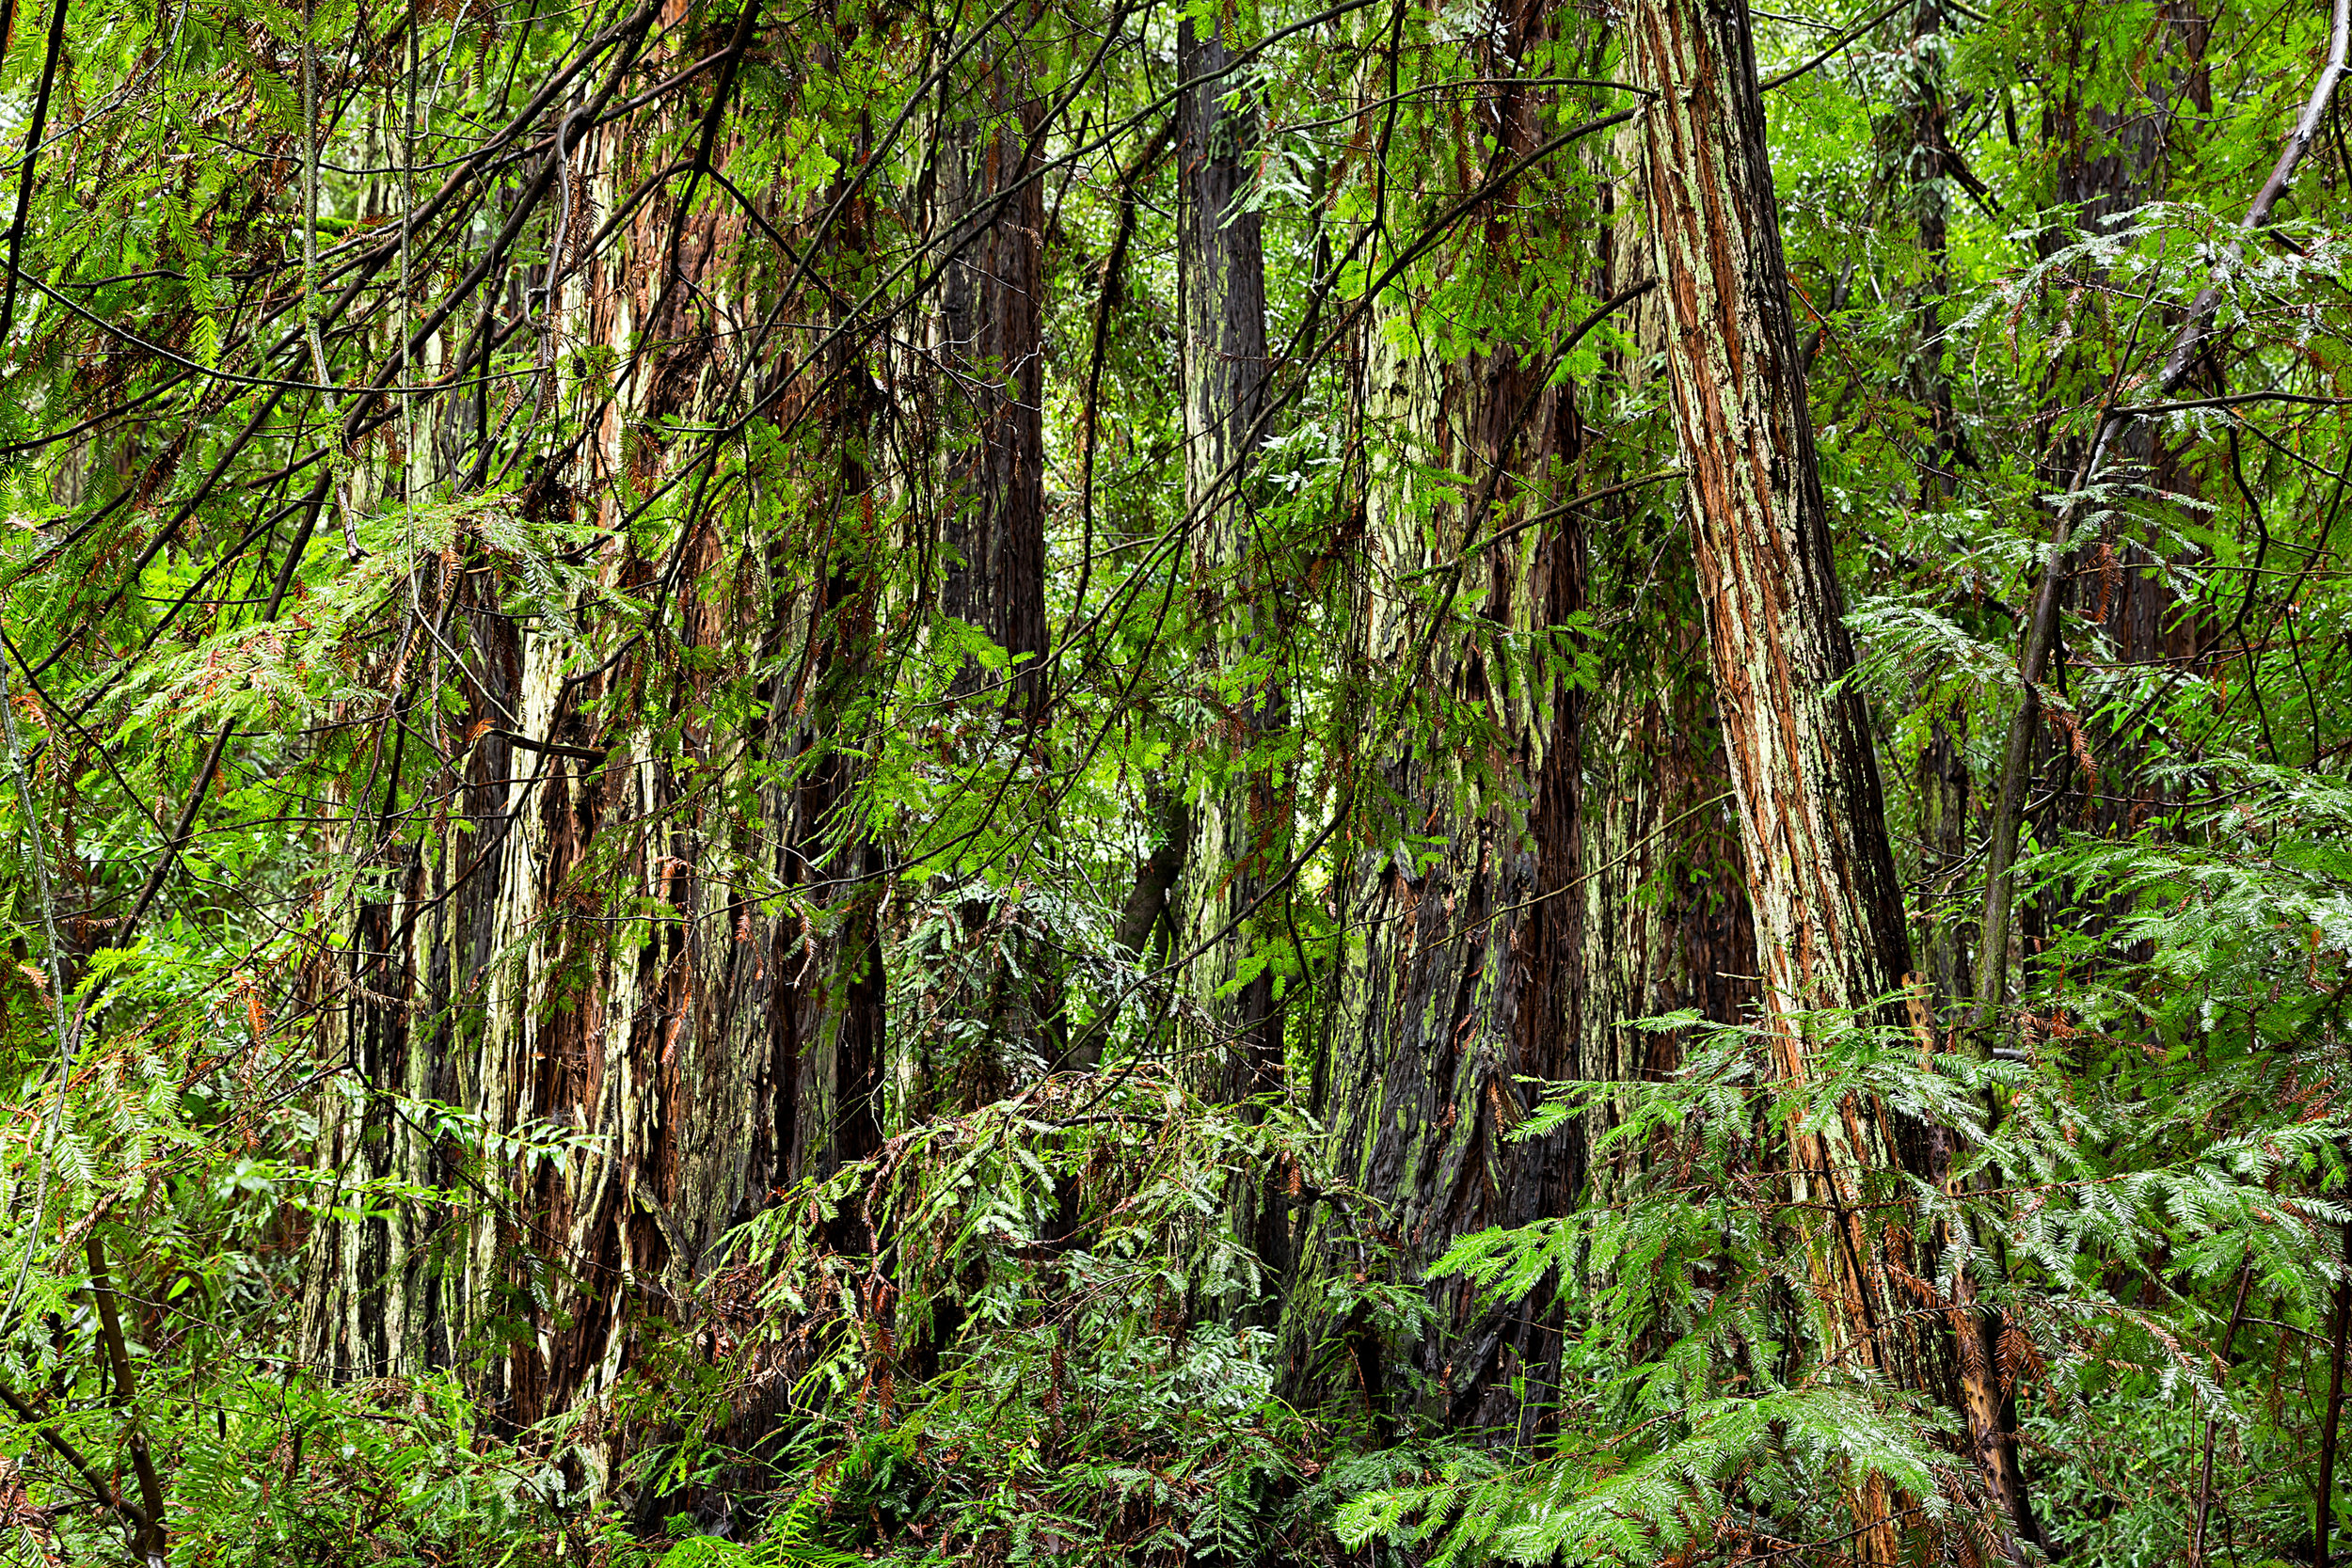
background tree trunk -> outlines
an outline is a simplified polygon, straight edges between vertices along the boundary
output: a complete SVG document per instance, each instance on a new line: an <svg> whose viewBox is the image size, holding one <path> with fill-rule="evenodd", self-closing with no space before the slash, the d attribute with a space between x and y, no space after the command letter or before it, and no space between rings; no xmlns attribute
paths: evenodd
<svg viewBox="0 0 2352 1568"><path fill-rule="evenodd" d="M1047 694L1043 420L1044 191L1035 165L1044 109L1029 78L1028 43L1015 24L1004 24L949 78L957 85L930 148L928 239L936 249L934 341L914 376L940 480L925 528L942 548L937 606L941 615L965 623L1005 652L1010 666L1000 673L968 658L953 682L955 742L970 755L996 748L1016 771L1038 772ZM894 1131L938 1111L969 1108L1002 1097L1024 1068L1058 1060L1067 1042L1052 959L1025 930L1018 868L965 856L968 886L986 877L998 885L963 898L961 911L974 994L967 1005L985 1024L985 1036L942 1058L926 1033L898 1066Z"/></svg>
<svg viewBox="0 0 2352 1568"><path fill-rule="evenodd" d="M946 467L941 507L946 553L940 595L941 610L985 633L1015 660L1009 680L967 667L964 690L993 692L1002 685L1011 718L1035 718L1046 689L1041 661L1045 650L1042 406L1043 186L1030 165L1044 108L1021 81L1021 40L1009 33L994 47L985 84L968 89L939 136L934 169L934 243L942 246L932 414Z"/></svg>
<svg viewBox="0 0 2352 1568"><path fill-rule="evenodd" d="M1177 62L1184 88L1176 109L1177 259L1182 307L1184 490L1207 705L1205 732L1190 737L1200 784L1175 903L1177 940L1187 946L1215 941L1184 975L1191 1026L1177 1033L1186 1073L1212 1101L1233 1102L1279 1092L1287 1082L1283 1019L1270 965L1243 977L1252 952L1280 939L1288 884L1277 885L1290 848L1288 771L1258 750L1290 723L1273 550L1259 533L1252 479L1254 448L1263 441L1269 367L1261 216L1247 204L1258 140L1258 116L1248 74L1225 71L1234 58L1219 30L1186 17L1179 23ZM1247 1310L1270 1312L1288 1260L1288 1215L1269 1172L1261 1183L1236 1182L1234 1222L1263 1267L1263 1296Z"/></svg>
<svg viewBox="0 0 2352 1568"><path fill-rule="evenodd" d="M1351 881L1334 891L1345 926L1314 1075L1314 1107L1329 1127L1332 1169L1352 1194L1311 1207L1284 1321L1294 1382L1304 1390L1359 1398L1377 1428L1416 1408L1455 1426L1531 1434L1558 1382L1559 1337L1550 1314L1526 1303L1483 1302L1465 1280L1419 1283L1435 1326L1401 1343L1377 1331L1361 1281L1410 1283L1460 1235L1563 1212L1581 1179L1581 1139L1572 1128L1525 1141L1511 1136L1530 1107L1519 1079L1569 1075L1580 995L1578 692L1550 661L1546 640L1581 607L1581 531L1568 515L1512 530L1543 510L1578 453L1579 423L1540 339L1454 360L1437 348L1438 309L1424 299L1380 314L1366 328L1363 416L1375 459L1363 483L1368 553L1360 602L1361 658L1374 688L1396 689L1401 717L1366 717L1367 830ZM1499 168L1543 139L1552 97L1509 77L1559 14L1534 5L1516 10L1489 56L1478 115L1500 128L1488 166ZM1589 233L1537 218L1504 194L1464 238L1491 255L1575 253Z"/></svg>
<svg viewBox="0 0 2352 1568"><path fill-rule="evenodd" d="M1257 116L1244 73L1219 74L1234 58L1215 26L1202 36L1189 16L1178 24L1178 72L1197 85L1183 91L1177 109L1178 263L1182 302L1184 492L1211 721L1196 743L1217 754L1206 758L1178 901L1179 940L1198 943L1234 925L1186 977L1198 1017L1188 1069L1215 1099L1232 1101L1279 1089L1283 1081L1283 1037L1270 970L1235 984L1243 958L1279 924L1278 910L1253 910L1281 866L1288 813L1282 772L1250 752L1288 722L1276 624L1279 610L1268 550L1258 536L1250 482L1252 448L1263 439L1268 365L1261 218L1246 205L1257 141Z"/></svg>

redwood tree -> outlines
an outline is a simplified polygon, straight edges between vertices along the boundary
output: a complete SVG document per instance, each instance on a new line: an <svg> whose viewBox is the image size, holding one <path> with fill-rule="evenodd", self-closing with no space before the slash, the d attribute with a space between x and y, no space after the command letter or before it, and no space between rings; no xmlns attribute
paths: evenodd
<svg viewBox="0 0 2352 1568"><path fill-rule="evenodd" d="M1626 16L1629 76L1651 96L1639 121L1652 248L1668 308L1667 361L1709 646L1741 832L1772 1056L1783 1078L1811 1081L1842 1028L1905 1029L1897 997L1909 969L1908 937L1868 715L1856 687L1791 308L1746 8L1694 0L1642 0ZM1808 1243L1830 1344L1933 1402L1961 1406L1990 1490L2008 1503L2017 1491L1998 1426L1997 1393L1962 1318L1915 1311L1923 1259L1912 1232L1883 1201L1906 1177L1932 1183L1942 1173L1930 1128L1856 1090L1846 1092L1836 1114L1789 1128L1790 1183L1814 1218ZM1897 1563L1903 1513L1873 1477L1853 1497L1865 1549L1873 1563Z"/></svg>

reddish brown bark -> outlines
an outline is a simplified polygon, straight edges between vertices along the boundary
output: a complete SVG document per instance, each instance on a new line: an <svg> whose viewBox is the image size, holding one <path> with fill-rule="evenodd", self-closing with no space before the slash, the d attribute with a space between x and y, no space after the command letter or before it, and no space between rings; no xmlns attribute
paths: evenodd
<svg viewBox="0 0 2352 1568"><path fill-rule="evenodd" d="M985 86L966 88L971 106L941 130L932 179L943 263L938 296L938 375L932 380L933 414L946 458L944 534L947 552L940 610L983 631L1011 657L1010 708L1017 717L1034 716L1045 691L1040 660L1045 650L1042 390L1043 187L1030 164L1044 106L1018 87L1018 40L1008 38ZM962 683L968 690L993 690L1004 679L972 666Z"/></svg>
<svg viewBox="0 0 2352 1568"><path fill-rule="evenodd" d="M581 436L524 503L601 525L596 566L614 587L661 596L675 644L657 657L637 638L598 660L557 613L526 624L503 613L491 576L515 564L488 551L428 562L419 585L430 635L404 670L404 723L377 778L350 795L367 873L310 982L325 1017L319 1161L351 1186L382 1184L311 1234L301 1332L306 1356L332 1377L407 1376L456 1367L494 1418L518 1426L608 1390L637 1353L639 1322L683 1299L723 1237L783 1186L871 1148L882 1001L868 849L850 826L852 690L873 623L871 583L835 562L872 560L873 482L864 460L870 378L844 359L803 368L778 393L803 435L763 477L799 503L771 537L738 527L741 513L692 507L650 560L622 523L625 474L644 494L667 454L635 431L698 415L725 368L723 301L748 226L738 214L679 215L663 197L641 204L608 250L565 273L547 309L564 339L611 348L620 371L594 396L565 366L550 367L551 406L583 410ZM612 125L579 144L580 201L630 181L645 128ZM413 459L418 483L483 467L479 424ZM730 682L751 716L728 729L712 719ZM858 213L831 233L836 258L864 243ZM416 698L446 679L463 694L458 714ZM663 288L672 234L687 286ZM426 402L415 422L433 431L451 410ZM750 888L789 890L780 913ZM428 744L450 759L436 770L416 763ZM618 1458L612 1447L582 1449L593 1467Z"/></svg>
<svg viewBox="0 0 2352 1568"><path fill-rule="evenodd" d="M1639 120L1653 254L1667 303L1669 377L1730 775L1738 798L1772 1053L1785 1080L1812 1081L1842 1027L1904 1026L1885 1002L1908 970L1908 942L1868 717L1857 689L1816 461L1802 356L1790 309L1765 130L1744 6L1711 0L1638 0L1625 15L1631 80L1653 95ZM1849 1094L1832 1121L1790 1128L1791 1172L1831 1349L1939 1403L1961 1405L1990 1492L2007 1497L1996 1410L1987 1410L1976 1338L1917 1309L1933 1301L1913 1235L1882 1201L1905 1176L1932 1180L1940 1165L1927 1130L1861 1094ZM1866 1559L1891 1566L1899 1558L1906 1511L1872 1478L1852 1495Z"/></svg>

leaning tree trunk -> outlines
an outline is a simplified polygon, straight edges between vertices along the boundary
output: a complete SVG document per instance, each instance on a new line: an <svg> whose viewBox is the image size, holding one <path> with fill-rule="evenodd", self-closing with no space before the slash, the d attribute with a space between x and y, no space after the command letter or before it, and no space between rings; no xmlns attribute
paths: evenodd
<svg viewBox="0 0 2352 1568"><path fill-rule="evenodd" d="M1665 425L1613 432L1607 467L1597 467L1588 488L1624 488L1585 529L1584 596L1597 625L1596 676L1581 725L1582 956L1574 1077L1613 1085L1662 1081L1680 1066L1683 1033L1635 1028L1631 1022L1687 1008L1715 1024L1739 1025L1754 1006L1754 930L1739 873L1739 817L1731 795L1690 551L1676 535L1689 532L1680 483L1657 482L1672 465L1673 431ZM1606 293L1612 298L1651 285L1623 308L1628 350L1610 354L1610 375L1630 392L1644 387L1665 349L1666 304L1656 288L1641 192L1637 130L1629 125L1613 141ZM1584 1202L1603 1201L1650 1151L1620 1144L1608 1164L1587 1170ZM1622 1119L1627 1106L1614 1096L1596 1101L1586 1119L1588 1143Z"/></svg>
<svg viewBox="0 0 2352 1568"><path fill-rule="evenodd" d="M1908 968L1908 942L1867 713L1854 684L1783 258L1767 143L1745 8L1702 0L1635 0L1625 16L1631 81L1653 95L1640 118L1651 244L1669 309L1668 368L1715 677L1740 820L1772 1054L1783 1078L1800 1084L1815 1078L1835 1014L1902 1030L1901 1009L1887 1006ZM1937 1165L1927 1127L1856 1094L1834 1121L1791 1132L1792 1177L1832 1357L1848 1358L1941 1405L1961 1403L1963 1347L1941 1315L1922 1316L1903 1281L1918 1279L1924 1259L1892 1206L1905 1177L1931 1180ZM1870 1561L1890 1566L1900 1559L1900 1510L1875 1476L1855 1492L1859 1544ZM1991 1493L2002 1495L1997 1417L1970 1398L1964 1412Z"/></svg>

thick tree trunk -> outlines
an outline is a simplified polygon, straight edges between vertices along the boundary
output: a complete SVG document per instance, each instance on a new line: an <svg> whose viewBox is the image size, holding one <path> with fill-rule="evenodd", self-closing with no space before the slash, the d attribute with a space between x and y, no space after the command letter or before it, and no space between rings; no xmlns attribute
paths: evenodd
<svg viewBox="0 0 2352 1568"><path fill-rule="evenodd" d="M674 207L646 201L608 252L566 272L549 307L550 331L613 351L612 392L550 368L551 402L583 438L522 504L589 509L607 580L661 605L660 648L635 638L607 655L580 603L520 622L500 611L489 574L513 568L459 542L426 581L408 691L453 677L467 710L449 719L421 701L397 734L447 755L437 769L394 753L353 807L367 843L402 809L428 824L413 849L391 837L357 893L347 938L312 978L326 1015L319 1163L344 1175L343 1213L313 1233L303 1303L304 1352L331 1375L366 1377L459 1368L491 1411L518 1426L610 1388L630 1358L636 1319L685 1295L723 1236L794 1179L826 1172L872 1147L882 999L868 847L845 824L856 686L873 615L871 585L830 562L868 553L840 546L873 522L864 451L867 377L810 367L782 401L804 413L807 440L758 479L794 494L777 533L761 534L745 506L688 508L660 560L640 555L620 509L662 471L663 452L631 434L702 413L737 351L708 310L735 288L723 263L745 240L740 218L694 215L679 230L681 266L698 288L661 291ZM578 148L578 203L602 213L644 172L642 126L600 130ZM440 1199L368 1192L370 1182L439 1190ZM839 255L862 243L854 214L831 238ZM445 409L423 405L416 425L446 430ZM748 673L764 662L791 672L758 685ZM710 717L733 709L754 717L730 728Z"/></svg>
<svg viewBox="0 0 2352 1568"><path fill-rule="evenodd" d="M1578 850L1575 694L1504 662L1502 637L1433 651L1422 683L1489 712L1507 748L1484 779L1467 780L1443 749L1414 745L1379 766L1383 784L1406 804L1395 843L1365 853L1346 896L1349 931L1322 1045L1316 1106L1330 1123L1336 1174L1378 1209L1318 1204L1300 1249L1306 1277L1287 1307L1294 1355L1319 1350L1330 1359L1296 1369L1305 1388L1361 1394L1375 1420L1390 1421L1408 1408L1395 1372L1424 1383L1429 1410L1457 1427L1529 1429L1556 1381L1557 1337L1542 1316L1519 1304L1482 1304L1463 1280L1426 1286L1436 1326L1411 1343L1380 1343L1357 1303L1334 1298L1330 1288L1368 1272L1413 1279L1458 1236L1563 1212L1581 1177L1581 1142L1571 1132L1518 1142L1509 1136L1529 1109L1519 1079L1569 1076L1581 938L1573 887ZM1498 630L1558 626L1576 606L1575 539L1558 523L1475 565L1478 621ZM1383 580L1421 568L1423 533L1401 470L1372 478L1391 494L1372 518ZM1479 451L1518 473L1541 474L1555 445L1556 394L1543 393L1523 450L1488 446L1502 421L1470 411ZM1375 359L1383 402L1409 421L1446 372L1412 349ZM1375 656L1401 662L1413 655L1405 605L1380 605L1375 586L1368 618ZM1497 404L1525 400L1535 369L1497 363Z"/></svg>
<svg viewBox="0 0 2352 1568"><path fill-rule="evenodd" d="M1789 308L1762 110L1744 6L1714 0L1636 0L1625 17L1631 81L1654 94L1640 119L1651 237L1670 318L1667 362L1695 534L1697 567L1742 837L1772 1057L1785 1079L1811 1080L1832 1026L1805 1014L1845 1012L1856 1027L1903 1027L1899 1010L1881 1006L1908 971L1908 944L1868 718L1856 689L1817 467L1799 343ZM1923 1263L1910 1232L1882 1202L1904 1175L1931 1180L1937 1164L1926 1129L1883 1106L1851 1096L1836 1121L1790 1135L1798 1212L1821 1215L1807 1238L1832 1356L1850 1357L1938 1403L1959 1405L1967 1344L1903 1288ZM1853 1497L1867 1560L1890 1566L1900 1557L1901 1512L1874 1477ZM1965 1414L1992 1492L2001 1495L1998 1436L1972 1400Z"/></svg>
<svg viewBox="0 0 2352 1568"><path fill-rule="evenodd" d="M2051 204L2072 223L2051 225L2036 237L2045 256L2083 234L2106 233L2122 215L2164 196L2170 131L2185 106L2210 112L2210 86L2202 56L2213 24L2201 13L2199 0L2158 0L2152 28L2128 35L2141 41L2142 55L2128 61L2099 57L2115 37L2091 11L2069 13L2074 24L2065 32L2065 54L2050 74L2058 88L2045 100L2042 144L2058 151L2050 189ZM2100 87L2128 83L2121 102L2108 101Z"/></svg>
<svg viewBox="0 0 2352 1568"><path fill-rule="evenodd" d="M1575 455L1575 415L1538 341L1461 359L1432 347L1435 306L1400 303L1366 330L1363 410L1372 466L1363 482L1368 550L1359 611L1367 686L1404 689L1365 738L1381 746L1352 762L1368 776L1367 847L1333 897L1346 927L1317 1046L1314 1107L1328 1125L1334 1173L1352 1192L1309 1209L1283 1323L1295 1386L1304 1395L1359 1401L1378 1430L1419 1408L1454 1426L1531 1435L1559 1384L1557 1323L1538 1306L1484 1301L1461 1279L1422 1284L1432 1324L1401 1342L1383 1337L1359 1287L1366 1281L1414 1281L1460 1235L1563 1212L1581 1179L1581 1139L1573 1128L1526 1141L1511 1137L1530 1107L1521 1078L1559 1080L1571 1074L1582 941L1577 898L1580 696L1539 649L1581 606L1582 539L1573 517L1512 528L1557 496L1558 467ZM1499 128L1498 166L1537 144L1548 121L1541 90L1499 79L1476 113ZM1525 215L1544 209L1533 197L1499 198L1480 240L1495 257L1576 244L1580 236ZM1550 25L1550 13L1533 6L1512 14L1512 36L1487 57L1501 79Z"/></svg>
<svg viewBox="0 0 2352 1568"><path fill-rule="evenodd" d="M1675 533L1690 531L1679 485L1660 484L1613 497L1606 520L1586 528L1586 599L1597 621L1611 625L1581 727L1583 936L1575 1076L1603 1083L1659 1082L1681 1065L1681 1035L1630 1028L1630 1022L1689 1007L1717 1024L1740 1024L1755 1006L1755 935L1740 872L1739 815L1731 794L1690 550ZM1641 188L1638 132L1628 125L1613 147L1607 292L1612 296L1655 279ZM1613 357L1612 373L1633 389L1645 384L1665 353L1666 302L1655 288L1629 303L1622 319L1631 349ZM1657 472L1672 463L1670 428L1639 449L1624 435L1612 442L1615 467L1589 483L1594 489ZM1587 1171L1586 1201L1603 1200L1643 1156L1624 1148L1608 1167ZM1621 1103L1597 1104L1587 1135L1595 1139L1624 1115Z"/></svg>
<svg viewBox="0 0 2352 1568"><path fill-rule="evenodd" d="M784 1164L791 1179L822 1178L880 1147L884 1049L884 982L881 908L886 890L882 851L861 830L852 805L858 768L843 740L865 732L863 707L873 692L880 584L870 577L882 558L872 512L877 481L866 449L875 420L866 390L872 383L862 356L838 356L827 396L834 409L819 424L837 470L833 486L812 474L811 490L830 511L822 558L831 562L806 599L799 681L774 684L769 732L793 748L790 796L768 807L775 819L788 824L781 879L800 895L795 913L778 924L777 958L793 966L796 978L774 992L792 1096L792 1132ZM790 582L789 562L771 562L776 579Z"/></svg>

